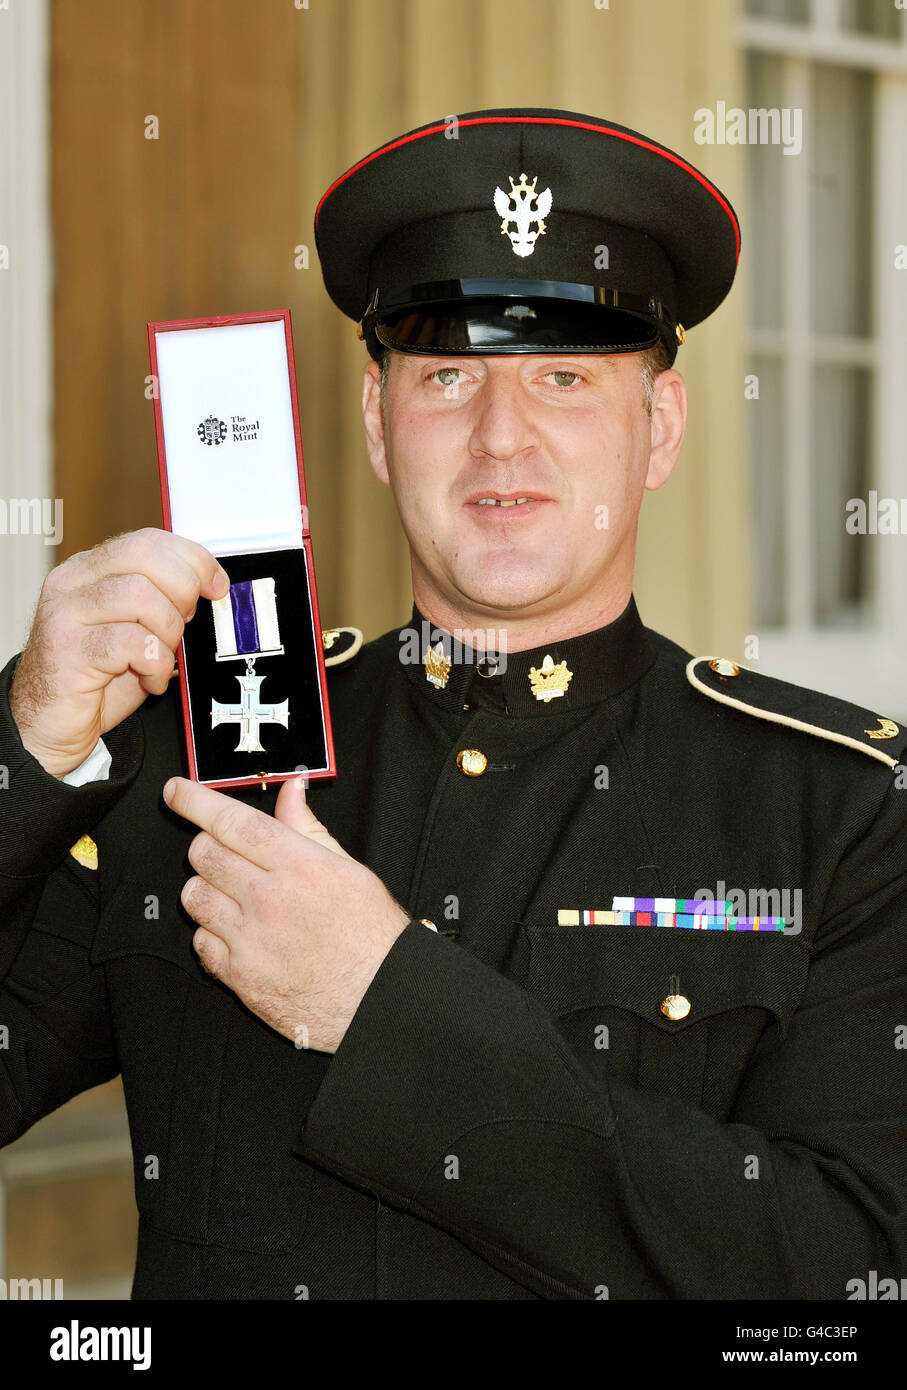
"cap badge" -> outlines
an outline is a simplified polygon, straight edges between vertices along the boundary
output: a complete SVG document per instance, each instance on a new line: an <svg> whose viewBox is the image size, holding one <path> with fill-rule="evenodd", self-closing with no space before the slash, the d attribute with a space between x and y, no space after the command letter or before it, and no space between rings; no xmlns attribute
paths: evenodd
<svg viewBox="0 0 907 1390"><path fill-rule="evenodd" d="M529 678L533 694L537 700L547 703L554 698L564 696L568 685L574 675L567 667L566 660L555 665L550 654L546 654L540 668L530 667Z"/></svg>
<svg viewBox="0 0 907 1390"><path fill-rule="evenodd" d="M423 660L426 672L426 679L438 688L444 688L447 683L451 667L451 659L445 655L442 643L439 640L433 648L429 646L426 651Z"/></svg>
<svg viewBox="0 0 907 1390"><path fill-rule="evenodd" d="M507 195L499 186L494 189L494 207L502 219L501 233L509 236L514 253L522 258L533 254L537 238L546 232L544 220L552 206L552 194L549 187L540 193L536 193L537 176L529 184L526 173L522 173L518 184L508 175L512 191ZM510 223L514 224L515 230L510 230ZM533 231L533 223L538 224ZM533 201L537 205L532 208Z"/></svg>

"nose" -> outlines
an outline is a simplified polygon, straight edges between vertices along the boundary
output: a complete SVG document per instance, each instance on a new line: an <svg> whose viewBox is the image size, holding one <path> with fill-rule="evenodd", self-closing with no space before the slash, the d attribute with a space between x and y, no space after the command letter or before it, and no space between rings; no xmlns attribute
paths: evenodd
<svg viewBox="0 0 907 1390"><path fill-rule="evenodd" d="M482 386L477 399L477 414L470 442L471 453L506 462L532 450L537 442L537 436L519 380L509 372L490 370Z"/></svg>

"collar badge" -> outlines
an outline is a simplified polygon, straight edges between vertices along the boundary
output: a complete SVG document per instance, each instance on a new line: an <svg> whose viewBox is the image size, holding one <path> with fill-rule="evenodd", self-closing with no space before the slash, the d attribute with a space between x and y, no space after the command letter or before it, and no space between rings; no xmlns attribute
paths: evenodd
<svg viewBox="0 0 907 1390"><path fill-rule="evenodd" d="M554 698L564 696L568 686L574 675L568 668L565 660L555 665L550 654L546 654L540 668L530 667L529 678L533 694L536 700L548 703Z"/></svg>
<svg viewBox="0 0 907 1390"><path fill-rule="evenodd" d="M423 658L427 681L439 688L445 688L449 677L451 666L451 659L445 655L442 642L439 640L434 647L428 647Z"/></svg>

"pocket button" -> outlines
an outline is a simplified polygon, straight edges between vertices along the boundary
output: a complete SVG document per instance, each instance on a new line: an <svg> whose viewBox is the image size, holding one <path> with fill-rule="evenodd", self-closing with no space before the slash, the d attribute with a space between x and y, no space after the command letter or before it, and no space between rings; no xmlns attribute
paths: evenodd
<svg viewBox="0 0 907 1390"><path fill-rule="evenodd" d="M664 999L660 1006L661 1013L674 1022L684 1019L688 1016L691 1010L691 1003L685 996L677 994L671 994Z"/></svg>

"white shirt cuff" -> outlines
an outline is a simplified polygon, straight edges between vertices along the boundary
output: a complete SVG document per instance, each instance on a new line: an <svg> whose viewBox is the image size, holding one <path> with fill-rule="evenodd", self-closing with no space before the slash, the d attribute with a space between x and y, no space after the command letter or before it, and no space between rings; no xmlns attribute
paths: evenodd
<svg viewBox="0 0 907 1390"><path fill-rule="evenodd" d="M95 747L82 763L64 776L61 780L70 785L79 786L95 780L108 780L112 763L112 756L100 737Z"/></svg>

